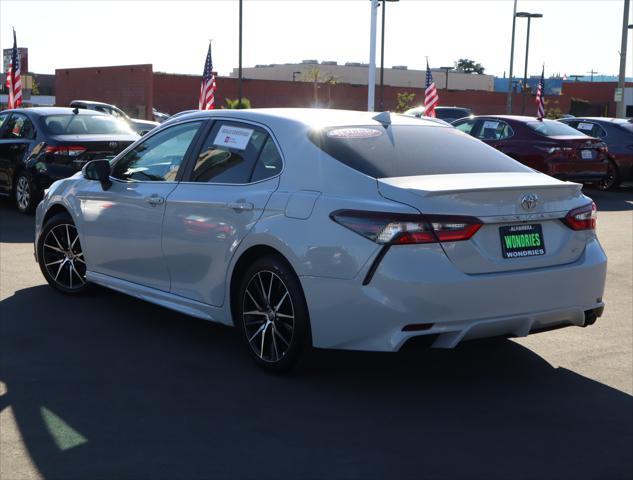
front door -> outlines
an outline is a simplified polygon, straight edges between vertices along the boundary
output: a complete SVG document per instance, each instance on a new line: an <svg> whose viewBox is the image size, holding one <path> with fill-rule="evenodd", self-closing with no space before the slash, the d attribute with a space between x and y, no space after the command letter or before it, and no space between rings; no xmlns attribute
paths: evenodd
<svg viewBox="0 0 633 480"><path fill-rule="evenodd" d="M228 267L239 244L261 216L272 193L277 189L282 165L282 159L275 141L268 131L259 126L233 121L216 121L202 144L198 155L193 156L182 181L168 197L163 232L163 248L171 277L171 292L194 300L216 306L222 306L224 299Z"/></svg>
<svg viewBox="0 0 633 480"><path fill-rule="evenodd" d="M77 196L81 202L82 218L80 228L88 270L169 292L170 278L161 247L161 235L166 199L176 187L180 169L203 122L194 121L167 128L149 137L113 164L112 186L104 191L98 182L90 181L81 182Z"/></svg>

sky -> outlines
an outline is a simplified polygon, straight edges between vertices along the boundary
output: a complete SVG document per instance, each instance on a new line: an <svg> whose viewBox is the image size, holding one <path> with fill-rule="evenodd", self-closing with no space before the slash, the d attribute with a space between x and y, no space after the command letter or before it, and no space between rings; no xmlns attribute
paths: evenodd
<svg viewBox="0 0 633 480"><path fill-rule="evenodd" d="M12 47L11 27L16 27L18 46L29 47L29 70L38 73L54 73L56 68L64 68L151 63L155 71L201 75L209 39L212 43L214 70L226 76L238 65L238 0L143 0L137 1L103 0L64 1L0 0L0 47ZM482 64L488 73L501 76L509 69L513 1L509 0L402 0L387 5L385 35L385 66L406 65L412 69L424 69L427 55L431 67L450 66L460 58L470 58ZM369 62L370 0L243 0L243 65L299 62L304 59ZM518 11L542 13L545 17L531 21L528 75L537 75L545 63L546 74L586 74L591 70L607 75L618 75L624 0L518 0ZM527 20L518 18L516 29L514 76L523 76ZM633 75L633 36L631 32L628 43L627 76ZM378 40L376 57L379 63L380 44ZM380 12L377 32L380 40ZM633 7L629 22L633 23Z"/></svg>

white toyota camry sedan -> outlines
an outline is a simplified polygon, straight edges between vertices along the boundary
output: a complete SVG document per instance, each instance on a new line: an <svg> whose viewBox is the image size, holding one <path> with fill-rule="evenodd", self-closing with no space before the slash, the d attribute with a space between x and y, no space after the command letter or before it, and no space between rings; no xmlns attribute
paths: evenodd
<svg viewBox="0 0 633 480"><path fill-rule="evenodd" d="M238 327L253 359L266 369L279 371L291 368L310 347L386 351L396 351L412 339L448 349L465 340L493 336L524 336L534 332L566 326L591 325L602 312L607 259L596 237L596 208L581 192L581 185L557 180L532 170L457 129L434 122L394 114L310 109L263 109L188 113L167 121L110 161L98 160L86 164L81 173L53 184L36 210L36 258L49 285L63 292L76 295L95 283L192 316Z"/></svg>

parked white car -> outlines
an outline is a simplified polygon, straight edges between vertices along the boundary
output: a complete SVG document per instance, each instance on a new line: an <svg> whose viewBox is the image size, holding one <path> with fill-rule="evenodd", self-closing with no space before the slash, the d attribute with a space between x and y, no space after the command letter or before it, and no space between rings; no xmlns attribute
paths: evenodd
<svg viewBox="0 0 633 480"><path fill-rule="evenodd" d="M36 257L46 280L59 291L76 294L96 283L193 316L238 327L253 359L268 370L283 370L292 367L309 347L388 351L397 351L409 340L422 338L435 347L452 348L464 340L495 336L524 336L536 331L572 325L589 326L602 312L607 259L595 235L596 207L579 186L534 171L453 127L400 115L309 109L197 111L170 119L109 162L96 160L86 165L82 174L54 183L38 207L36 221Z"/></svg>

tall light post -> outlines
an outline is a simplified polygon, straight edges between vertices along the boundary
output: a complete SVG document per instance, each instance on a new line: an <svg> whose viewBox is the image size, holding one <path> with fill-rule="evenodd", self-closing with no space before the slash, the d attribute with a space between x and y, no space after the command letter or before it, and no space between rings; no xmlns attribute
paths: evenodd
<svg viewBox="0 0 633 480"><path fill-rule="evenodd" d="M510 62L508 83L507 106L507 115L512 113L513 87L513 71L514 49L515 34L516 20L517 0L514 0L513 18L512 29L511 49Z"/></svg>
<svg viewBox="0 0 633 480"><path fill-rule="evenodd" d="M238 47L239 51L238 72L238 104L241 109L242 101L242 0L239 0L239 38Z"/></svg>
<svg viewBox="0 0 633 480"><path fill-rule="evenodd" d="M440 67L440 69L445 71L445 90L448 90L448 77L449 71L453 70L455 68L453 67Z"/></svg>
<svg viewBox="0 0 633 480"><path fill-rule="evenodd" d="M382 7L381 20L382 24L381 31L381 54L380 77L380 101L379 103L380 111L384 111L384 51L385 29L386 2L396 2L400 0L382 0Z"/></svg>
<svg viewBox="0 0 633 480"><path fill-rule="evenodd" d="M375 58L376 54L376 44L377 16L378 0L371 0L370 41L370 55L368 73L368 111L373 113L375 102L375 88L376 60Z"/></svg>
<svg viewBox="0 0 633 480"><path fill-rule="evenodd" d="M527 32L526 49L525 61L524 74L523 84L522 101L522 107L521 111L523 115L525 112L526 101L527 81L527 70L528 66L529 46L531 18L542 18L544 15L537 13L519 12L515 14L517 18L527 18L528 20Z"/></svg>
<svg viewBox="0 0 633 480"><path fill-rule="evenodd" d="M620 53L620 65L619 72L618 87L621 97L619 102L617 103L616 116L621 118L625 118L625 97L624 95L625 79L626 62L628 38L628 28L630 28L629 21L629 8L630 0L624 0L623 24L622 29L622 37Z"/></svg>

